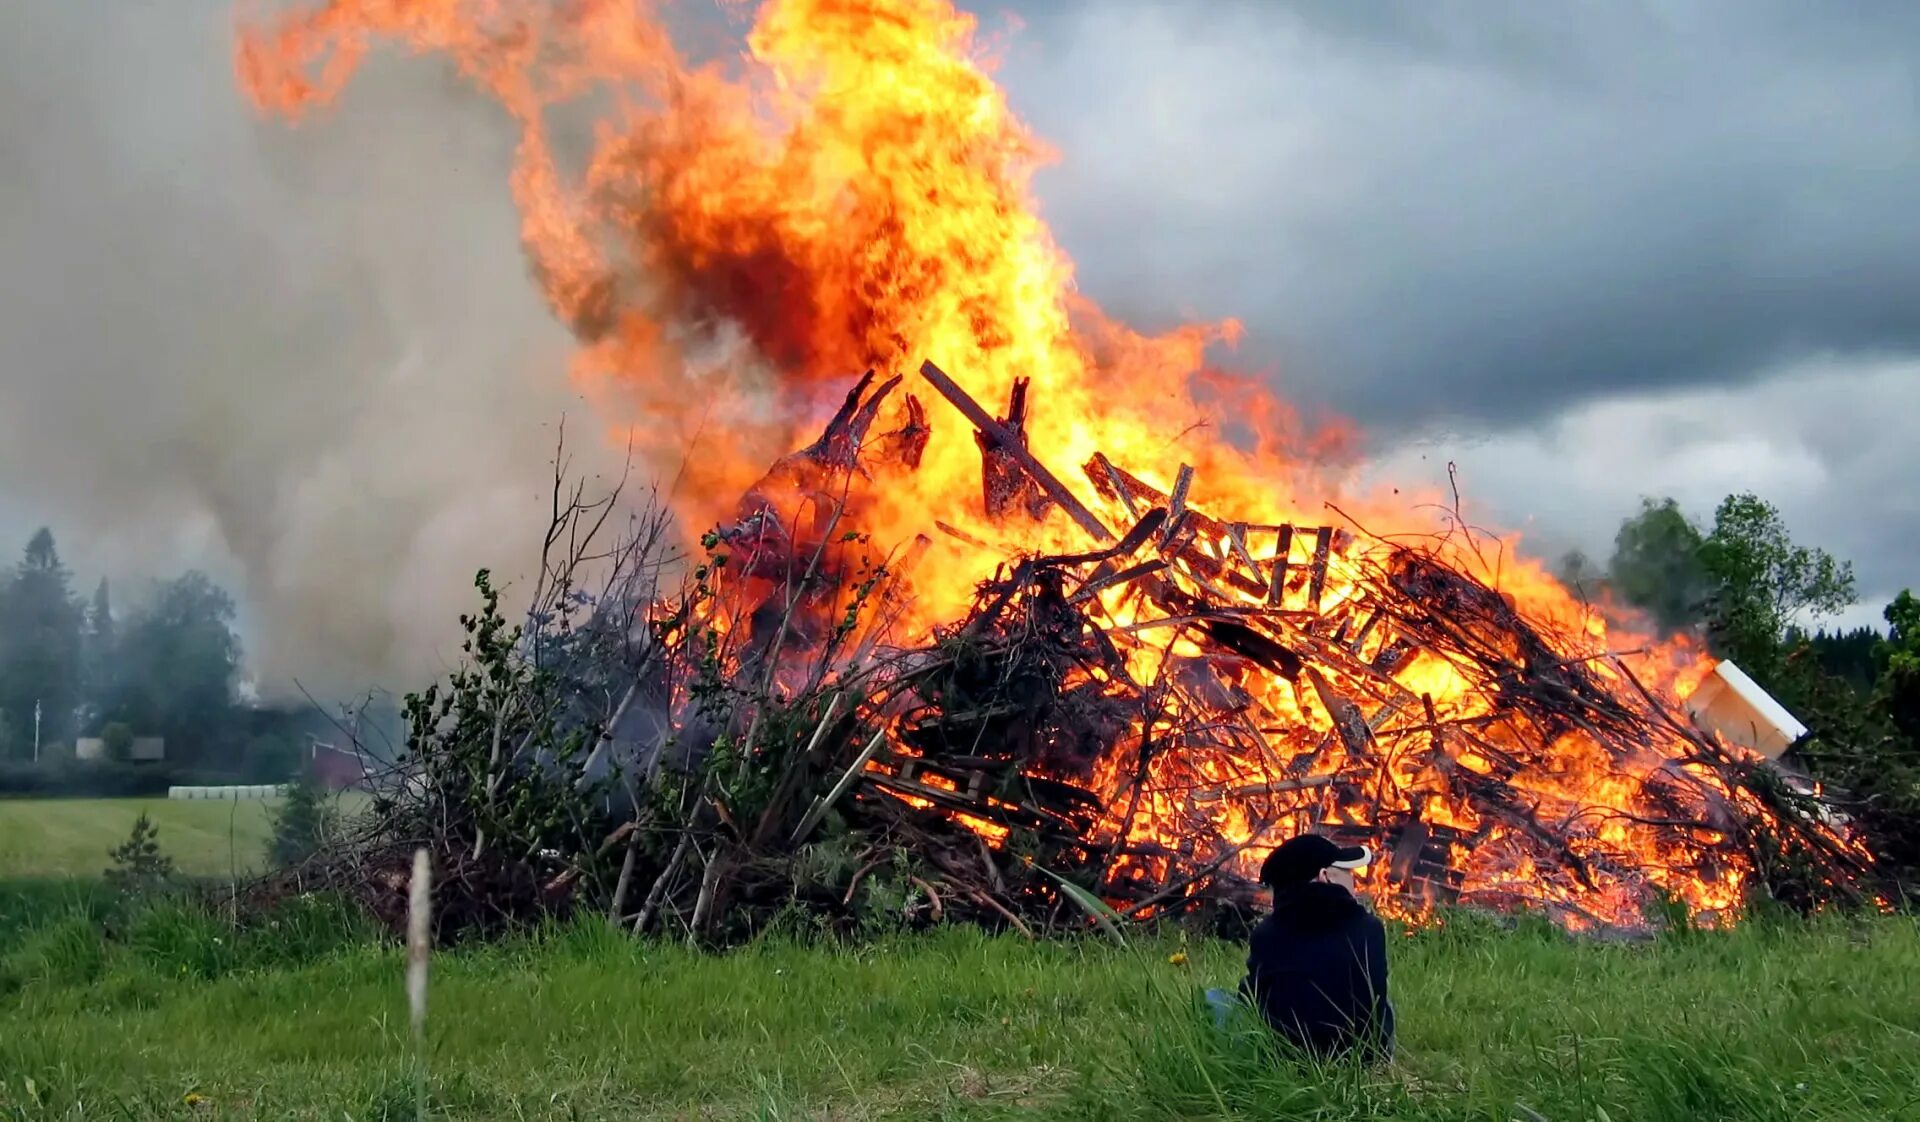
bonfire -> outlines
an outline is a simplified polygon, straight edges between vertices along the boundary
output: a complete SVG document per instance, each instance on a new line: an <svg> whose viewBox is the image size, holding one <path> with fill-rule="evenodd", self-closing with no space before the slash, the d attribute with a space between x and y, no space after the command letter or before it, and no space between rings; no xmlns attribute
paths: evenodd
<svg viewBox="0 0 1920 1122"><path fill-rule="evenodd" d="M776 464L709 541L701 598L661 621L661 640L753 687L735 697L736 752L778 762L775 790L742 822L723 781L707 793L717 817L749 850L807 846L831 811L864 840L873 867L904 848L930 872L918 882L935 907L987 912L1020 927L1035 913L1059 915L1058 879L1086 888L1128 918L1255 905L1258 860L1279 840L1308 828L1374 847L1386 857L1364 875L1386 909L1418 922L1442 905L1535 909L1574 929L1639 929L1662 898L1707 922L1733 911L1790 848L1801 872L1843 885L1862 865L1847 838L1795 808L1755 756L1690 725L1670 684L1653 687L1632 666L1650 652L1611 650L1591 614L1567 624L1530 613L1457 560L1477 554L1470 530L1392 541L1356 525L1253 524L1210 517L1197 502L1195 471L1181 464L1164 490L1097 453L1082 466L1086 503L1027 448L1022 421L1034 403L1024 382L996 418L932 362L918 376L962 417L980 457L979 484L966 503L1017 537L1053 519L1076 527L1085 547L1070 553L1023 553L935 519L934 530L960 549L1002 557L967 609L914 645L899 627L935 544L925 535L877 565L859 521L880 488L913 469L936 427L901 377L860 379L817 441ZM704 694L689 677L679 687L652 681L685 734ZM804 743L756 744L761 722L798 711L816 724L762 736ZM885 401L899 393L902 428L875 432ZM638 757L648 773L660 768L661 738Z"/></svg>
<svg viewBox="0 0 1920 1122"><path fill-rule="evenodd" d="M625 850L609 910L638 929L673 917L696 934L793 903L852 908L870 879L905 885L913 914L1034 928L1080 921L1089 900L1132 920L1256 906L1251 874L1276 842L1310 828L1379 849L1366 884L1385 908L1419 921L1444 904L1539 909L1570 928L1639 928L1663 899L1704 920L1731 914L1757 889L1848 894L1864 868L1856 844L1786 793L1758 758L1690 725L1679 705L1713 664L1687 637L1661 639L1559 585L1509 537L1469 526L1454 495L1347 491L1337 477L1350 431L1304 421L1257 379L1219 371L1206 358L1240 332L1229 322L1142 336L1086 301L1031 201L1030 177L1048 153L1009 110L967 18L942 0L772 0L760 5L744 61L690 62L644 4L335 0L240 34L238 76L262 108L294 116L339 94L374 41L450 56L521 130L512 184L535 280L581 344L573 376L619 424L614 435L674 475L682 522L713 527L684 593L649 609L651 656L606 717L592 761L620 760L637 794L626 821L545 887L549 895L590 881L593 860ZM590 154L570 170L549 142L553 113L599 113ZM846 868L817 876L829 850Z"/></svg>

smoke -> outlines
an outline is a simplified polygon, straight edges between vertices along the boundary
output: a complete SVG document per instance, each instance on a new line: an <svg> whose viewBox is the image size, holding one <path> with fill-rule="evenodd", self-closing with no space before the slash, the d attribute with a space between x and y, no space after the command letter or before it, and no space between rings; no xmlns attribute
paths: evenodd
<svg viewBox="0 0 1920 1122"><path fill-rule="evenodd" d="M232 85L230 6L223 0L131 5L96 2L0 5L0 338L0 531L23 542L31 525L50 524L83 580L102 572L121 582L203 566L241 599L250 667L266 690L354 691L374 681L406 685L452 661L458 613L470 604L472 570L488 564L509 578L528 569L543 526L557 422L569 416L569 450L585 467L617 468L617 457L564 373L570 344L527 282L506 184L515 130L437 64L372 65L328 116L297 128L254 118Z"/></svg>

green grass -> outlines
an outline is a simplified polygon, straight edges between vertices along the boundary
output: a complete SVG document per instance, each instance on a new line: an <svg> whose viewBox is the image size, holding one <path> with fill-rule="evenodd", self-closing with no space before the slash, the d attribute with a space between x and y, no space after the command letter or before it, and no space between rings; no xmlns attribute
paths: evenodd
<svg viewBox="0 0 1920 1122"><path fill-rule="evenodd" d="M1120 950L1100 941L1038 945L956 929L840 950L772 941L721 957L624 937L594 923L435 957L431 992L429 1081L438 1116L455 1118L1054 1119L1518 1119L1517 1102L1554 1122L1920 1118L1920 934L1909 919L1752 926L1729 934L1691 934L1637 947L1574 942L1539 928L1503 933L1469 920L1396 942L1392 954L1402 1053L1391 1071L1309 1070L1269 1061L1254 1038L1215 1034L1193 1007L1199 987L1235 979L1240 948L1198 942L1175 964L1167 941ZM206 915L167 905L118 922L107 941L85 916L47 914L0 964L0 1118L177 1117L412 1118L415 1096L398 950L367 943L348 916L309 900L260 931L235 932Z"/></svg>
<svg viewBox="0 0 1920 1122"><path fill-rule="evenodd" d="M56 799L0 800L0 878L98 876L110 862L108 852L127 837L137 816L144 810L158 827L160 845L183 873L203 877L224 877L257 869L264 859L272 802L268 800L213 801L153 799Z"/></svg>

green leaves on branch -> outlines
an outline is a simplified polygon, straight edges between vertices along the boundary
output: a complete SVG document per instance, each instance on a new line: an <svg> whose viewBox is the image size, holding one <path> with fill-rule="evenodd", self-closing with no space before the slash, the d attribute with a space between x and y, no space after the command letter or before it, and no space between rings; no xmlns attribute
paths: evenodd
<svg viewBox="0 0 1920 1122"><path fill-rule="evenodd" d="M1689 520L1673 498L1644 500L1640 511L1621 525L1605 575L1596 582L1621 601L1644 610L1661 627L1672 630L1704 624L1713 650L1765 680L1779 670L1793 634L1806 622L1837 614L1856 601L1852 566L1819 548L1795 543L1777 508L1749 492L1727 496L1716 509L1711 526L1704 531ZM1591 581L1585 566L1568 564L1583 587Z"/></svg>
<svg viewBox="0 0 1920 1122"><path fill-rule="evenodd" d="M1851 564L1839 561L1823 550L1794 543L1776 507L1749 493L1729 496L1717 507L1712 531L1701 544L1698 557L1714 588L1707 603L1710 640L1717 652L1764 676L1776 669L1789 633L1800 621L1838 614L1855 602L1855 581Z"/></svg>
<svg viewBox="0 0 1920 1122"><path fill-rule="evenodd" d="M408 731L406 758L417 769L430 805L413 805L412 811L437 816L436 830L451 822L456 833L471 840L475 850L500 847L522 859L545 849L558 849L567 859L591 860L596 823L590 823L592 809L611 788L613 774L585 783L581 772L599 736L599 727L571 712L572 692L560 675L532 655L524 627L509 624L500 611L501 596L484 568L474 578L483 603L480 612L462 615L464 663L442 683L406 697L404 710ZM560 643L570 631L558 624L548 639Z"/></svg>

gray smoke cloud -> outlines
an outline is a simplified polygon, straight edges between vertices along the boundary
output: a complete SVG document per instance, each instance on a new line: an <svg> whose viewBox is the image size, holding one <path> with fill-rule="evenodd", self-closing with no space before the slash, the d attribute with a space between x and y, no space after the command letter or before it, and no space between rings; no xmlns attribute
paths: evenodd
<svg viewBox="0 0 1920 1122"><path fill-rule="evenodd" d="M569 344L527 283L506 183L513 131L439 64L375 65L331 114L298 128L255 119L234 86L229 59L231 6L221 0L161 4L55 3L0 5L0 332L7 364L0 392L0 528L22 543L33 524L50 523L83 581L103 572L122 584L196 565L211 569L242 600L250 667L265 689L355 690L373 681L409 682L450 662L457 614L473 602L468 577L484 563L509 576L526 569L542 528L556 424L569 412L578 423L569 450L591 458L605 441L564 377Z"/></svg>
<svg viewBox="0 0 1920 1122"><path fill-rule="evenodd" d="M1378 429L1415 427L1441 416L1480 426L1520 423L1614 393L1764 380L1786 362L1838 353L1920 353L1920 230L1912 205L1920 180L1920 6L1871 2L1834 10L1771 0L1539 4L1516 0L1258 0L1207 5L1121 0L1030 7L1035 22L1010 53L1007 78L1016 102L1070 157L1045 180L1050 212L1094 295L1157 317L1188 306L1248 321L1250 359L1277 367L1294 390L1331 401Z"/></svg>

